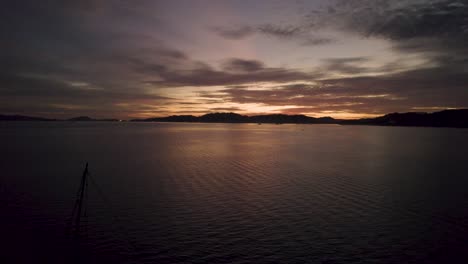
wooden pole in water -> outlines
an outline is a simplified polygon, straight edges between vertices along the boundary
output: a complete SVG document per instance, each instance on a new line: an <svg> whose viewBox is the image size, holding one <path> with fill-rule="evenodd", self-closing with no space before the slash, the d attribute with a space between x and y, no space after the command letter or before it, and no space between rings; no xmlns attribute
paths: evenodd
<svg viewBox="0 0 468 264"><path fill-rule="evenodd" d="M88 184L87 180L89 172L88 169L88 163L86 163L85 169L84 169L81 180L75 203L75 205L72 212L71 223L70 229L74 237L79 238L80 234L81 216L82 215L83 201L85 197L85 193L88 189L86 188Z"/></svg>

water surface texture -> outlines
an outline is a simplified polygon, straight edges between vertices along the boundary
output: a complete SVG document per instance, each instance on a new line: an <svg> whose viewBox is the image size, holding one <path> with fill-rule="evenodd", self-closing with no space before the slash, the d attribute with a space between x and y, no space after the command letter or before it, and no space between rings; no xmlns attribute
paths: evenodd
<svg viewBox="0 0 468 264"><path fill-rule="evenodd" d="M4 122L0 124L1 148L0 196L2 248L8 262L69 262L164 263L468 263L468 129L313 125L141 123L63 122ZM82 171L87 161L94 182L88 185L87 220L82 239L77 242L65 237L65 224L72 210Z"/></svg>

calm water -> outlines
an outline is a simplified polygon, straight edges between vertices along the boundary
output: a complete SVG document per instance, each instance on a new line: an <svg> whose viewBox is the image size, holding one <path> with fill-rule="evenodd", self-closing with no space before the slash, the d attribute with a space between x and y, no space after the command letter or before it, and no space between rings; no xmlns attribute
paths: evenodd
<svg viewBox="0 0 468 264"><path fill-rule="evenodd" d="M1 145L0 154L0 227L1 253L8 262L61 262L84 261L89 262L144 263L468 263L468 129L379 127L326 125L186 124L166 123L134 123L2 122L0 126ZM87 237L79 245L64 236L65 224L71 213L82 170L86 161L90 163L90 171L96 185L89 185Z"/></svg>

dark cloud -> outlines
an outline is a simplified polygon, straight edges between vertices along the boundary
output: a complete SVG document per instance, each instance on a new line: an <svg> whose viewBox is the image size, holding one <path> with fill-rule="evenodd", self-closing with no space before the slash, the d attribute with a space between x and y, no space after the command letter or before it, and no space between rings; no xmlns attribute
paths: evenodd
<svg viewBox="0 0 468 264"><path fill-rule="evenodd" d="M148 84L152 84L158 87L172 87L195 86L224 86L248 84L259 82L265 82L280 83L304 80L312 80L321 76L321 73L315 72L306 72L292 69L277 67L266 67L262 62L254 60L247 60L236 58L231 58L222 64L221 70L216 69L204 63L198 61L188 60L184 61L186 69L182 70L176 68L177 65L164 65L157 63L153 63L142 60L131 59L129 62L133 65L133 70L142 74L156 76L155 80L144 81Z"/></svg>
<svg viewBox="0 0 468 264"><path fill-rule="evenodd" d="M389 4L387 8L382 8L381 1L357 1L357 4L344 5L336 15L341 16L348 22L347 26L349 30L357 30L369 36L382 36L394 40L399 40L415 38L459 38L468 36L468 22L466 18L468 15L468 6L466 1L408 1L400 5L396 2Z"/></svg>
<svg viewBox="0 0 468 264"><path fill-rule="evenodd" d="M223 69L227 71L240 72L250 72L259 71L263 69L265 67L263 63L259 61L255 60L247 60L235 58L231 59L230 59L223 64Z"/></svg>
<svg viewBox="0 0 468 264"><path fill-rule="evenodd" d="M179 50L172 49L164 47L159 47L157 48L147 49L143 49L142 52L143 53L147 56L167 57L167 58L179 60L185 60L189 59L188 55L187 55L183 52Z"/></svg>
<svg viewBox="0 0 468 264"><path fill-rule="evenodd" d="M282 38L291 38L302 37L304 33L318 29L331 28L357 34L363 37L382 38L390 41L394 50L404 55L419 54L429 62L418 69L402 71L406 68L401 62L395 61L381 67L370 68L364 65L371 58L332 58L324 60L319 67L322 71L357 75L367 73L379 73L378 76L318 80L315 87L296 86L292 87L282 87L270 90L225 89L225 99L240 103L262 103L270 105L297 105L309 110L311 105L327 103L328 107L334 108L328 104L333 101L337 103L352 103L345 109L356 111L371 111L372 106L379 111L393 111L408 109L408 105L427 106L436 104L448 107L466 107L468 96L466 89L468 66L468 4L464 1L380 1L368 0L346 1L331 1L321 10L311 11L302 24L282 26L267 26L263 33ZM396 71L401 71L395 75L390 73Z"/></svg>
<svg viewBox="0 0 468 264"><path fill-rule="evenodd" d="M282 68L264 68L251 72L235 72L221 71L210 68L197 68L190 71L164 70L161 67L159 71L153 72L158 75L159 80L147 81L147 83L153 84L162 87L200 86L217 86L243 84L249 83L262 82L282 83L287 82L303 80L312 80L321 75L314 73L308 73L300 71Z"/></svg>
<svg viewBox="0 0 468 264"><path fill-rule="evenodd" d="M54 79L49 76L18 76L1 74L0 77L1 88L0 89L0 99L3 103L0 107L0 111L4 113L27 113L27 111L46 115L68 117L74 115L92 115L98 117L122 117L138 111L137 107L122 109L121 104L156 104L160 102L171 100L170 98L153 94L149 94L139 89L126 90L110 89L102 89L90 86L84 83L68 83Z"/></svg>
<svg viewBox="0 0 468 264"><path fill-rule="evenodd" d="M324 70L329 71L340 73L349 74L354 74L365 73L371 70L366 67L360 66L366 62L370 59L366 57L351 57L349 58L331 58L323 60L324 64L322 67Z"/></svg>
<svg viewBox="0 0 468 264"><path fill-rule="evenodd" d="M31 97L42 97L46 96L50 98L69 98L87 100L95 100L97 99L102 101L107 100L155 100L170 99L170 98L158 95L146 93L139 88L133 88L132 90L104 89L92 85L92 84L76 82L66 82L56 79L50 76L30 76L6 75L2 74L0 77L0 83L2 83L0 90L2 96Z"/></svg>
<svg viewBox="0 0 468 264"><path fill-rule="evenodd" d="M240 25L242 26L220 27L211 27L211 30L216 33L220 36L229 39L242 39L251 36L256 33L279 38L287 38L296 37L302 34L303 30L299 27L293 26L289 26L270 24L261 24L263 25L250 26Z"/></svg>
<svg viewBox="0 0 468 264"><path fill-rule="evenodd" d="M300 44L304 46L315 46L324 45L332 43L335 43L336 41L335 39L323 37L319 37L309 36L310 37L305 37L304 40L300 41Z"/></svg>
<svg viewBox="0 0 468 264"><path fill-rule="evenodd" d="M466 56L468 37L468 3L464 1L450 1L446 0L426 1L409 0L405 1L359 0L354 1L336 0L329 3L335 12L329 13L326 9L312 12L306 23L302 24L303 28L311 25L337 28L345 31L357 33L363 36L384 38L394 42L395 47L405 52L427 52L448 53L464 51Z"/></svg>
<svg viewBox="0 0 468 264"><path fill-rule="evenodd" d="M251 35L255 33L255 31L252 27L248 26L241 26L239 27L226 28L220 27L213 27L211 28L214 32L227 39L241 39Z"/></svg>
<svg viewBox="0 0 468 264"><path fill-rule="evenodd" d="M357 0L353 1L341 0L331 0L318 9L311 10L300 24L277 24L273 23L257 25L246 25L224 29L219 26L215 32L224 37L230 38L230 34L222 34L232 32L232 39L238 39L250 36L255 33L286 39L300 39L304 45L318 45L332 43L334 39L315 36L309 37L310 33L321 29L330 28L356 33L366 37L379 37L391 40L402 44L401 48L431 49L430 47L436 48L449 49L453 47L461 48L467 46L468 38L468 3L463 0L413 0L399 1L377 0ZM431 41L437 42L435 46Z"/></svg>
<svg viewBox="0 0 468 264"><path fill-rule="evenodd" d="M296 106L295 110L284 110L289 113L300 113L300 109L304 110L327 111L337 111L341 110L347 112L383 114L388 112L401 111L408 111L408 106L426 107L429 109L436 101L438 106L458 108L467 107L468 97L466 90L466 83L468 83L468 76L462 71L444 71L439 68L428 68L426 69L413 70L395 74L375 76L324 79L311 84L306 83L280 86L270 89L227 88L211 96L215 98L221 98L225 101L233 103L258 103L273 106ZM358 58L349 58L344 61L362 61ZM209 92L204 96L209 97Z"/></svg>
<svg viewBox="0 0 468 264"><path fill-rule="evenodd" d="M307 46L313 46L329 44L337 41L332 38L318 36L310 33L310 29L299 25L264 24L261 25L253 26L241 26L225 28L221 27L212 27L211 30L223 38L235 40L242 39L249 37L255 34L260 34L269 37L286 40L294 40L298 41L300 45Z"/></svg>
<svg viewBox="0 0 468 264"><path fill-rule="evenodd" d="M218 111L225 112L233 112L242 111L242 109L237 107L218 107L214 108L210 108L209 110L213 112L213 111L220 112Z"/></svg>
<svg viewBox="0 0 468 264"><path fill-rule="evenodd" d="M81 1L77 2L45 0L39 4L34 1L26 1L5 3L0 11L2 19L0 39L0 84L1 112L15 113L27 110L44 112L48 108L47 115L53 116L75 112L75 114L94 111L93 116L101 116L112 112L123 117L136 111L127 108L123 112L119 104L157 104L170 98L164 97L141 85L141 80L146 77L132 70L132 60L158 61L163 64L176 64L180 61L188 60L187 55L179 50L169 48L161 41L138 29L150 24L155 31L160 27L160 21L148 10L141 5L133 5L125 2L107 1Z"/></svg>
<svg viewBox="0 0 468 264"><path fill-rule="evenodd" d="M288 38L300 35L302 35L303 31L302 27L288 25L288 26L277 25L269 24L266 24L258 26L257 30L261 33L267 35L269 35L282 38Z"/></svg>

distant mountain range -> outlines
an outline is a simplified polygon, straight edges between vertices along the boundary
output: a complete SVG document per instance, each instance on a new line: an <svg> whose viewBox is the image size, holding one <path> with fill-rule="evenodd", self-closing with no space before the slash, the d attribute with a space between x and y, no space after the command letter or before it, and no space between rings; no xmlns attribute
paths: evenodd
<svg viewBox="0 0 468 264"><path fill-rule="evenodd" d="M117 119L94 119L87 116L78 116L80 117L76 117L65 120L66 121L111 121L115 122L116 121L121 121Z"/></svg>
<svg viewBox="0 0 468 264"><path fill-rule="evenodd" d="M326 117L316 118L303 115L291 115L277 114L263 115L249 116L232 113L210 113L198 117L190 115L180 115L164 117L141 119L135 119L130 121L143 122L191 122L214 123L265 123L288 124L333 124L339 121L330 117Z"/></svg>
<svg viewBox="0 0 468 264"><path fill-rule="evenodd" d="M420 113L416 112L402 113L393 113L382 116L381 117L355 120L342 120L340 124L361 125L370 125L393 126L415 126L438 127L449 127L468 128L468 109L459 109L455 110L447 110L431 113Z"/></svg>
<svg viewBox="0 0 468 264"><path fill-rule="evenodd" d="M129 121L138 122L189 122L212 123L254 123L293 124L330 124L353 125L368 125L391 126L415 126L438 127L447 127L468 128L468 109L458 109L456 110L447 110L431 113L412 112L406 113L393 113L374 118L357 119L351 120L336 119L329 117L324 117L316 118L303 115L294 115L274 114L249 116L232 113L211 113L200 116L186 115L177 115L165 117L159 117L143 119L134 119ZM0 115L0 120L5 121L121 121L117 119L94 119L86 116L82 116L64 120L42 118L40 117L32 117L16 115Z"/></svg>
<svg viewBox="0 0 468 264"><path fill-rule="evenodd" d="M81 116L68 119L52 119L39 117L35 117L18 115L1 115L0 113L0 121L121 121L117 119L94 119L87 116Z"/></svg>
<svg viewBox="0 0 468 264"><path fill-rule="evenodd" d="M416 126L439 127L457 127L464 128L468 127L468 109L460 109L456 110L447 110L431 113L420 113L416 112L402 113L393 113L375 118L358 119L350 120L336 119L329 117L324 117L316 118L303 115L290 115L278 114L264 115L248 116L231 113L212 113L200 116L199 117L190 115L174 116L163 117L143 119L135 119L130 121L147 122L192 122L215 123L264 123L287 124L331 124L354 125L369 125L392 126Z"/></svg>
<svg viewBox="0 0 468 264"><path fill-rule="evenodd" d="M34 117L18 115L1 115L0 113L0 121L56 121L56 119L51 119L39 117Z"/></svg>

